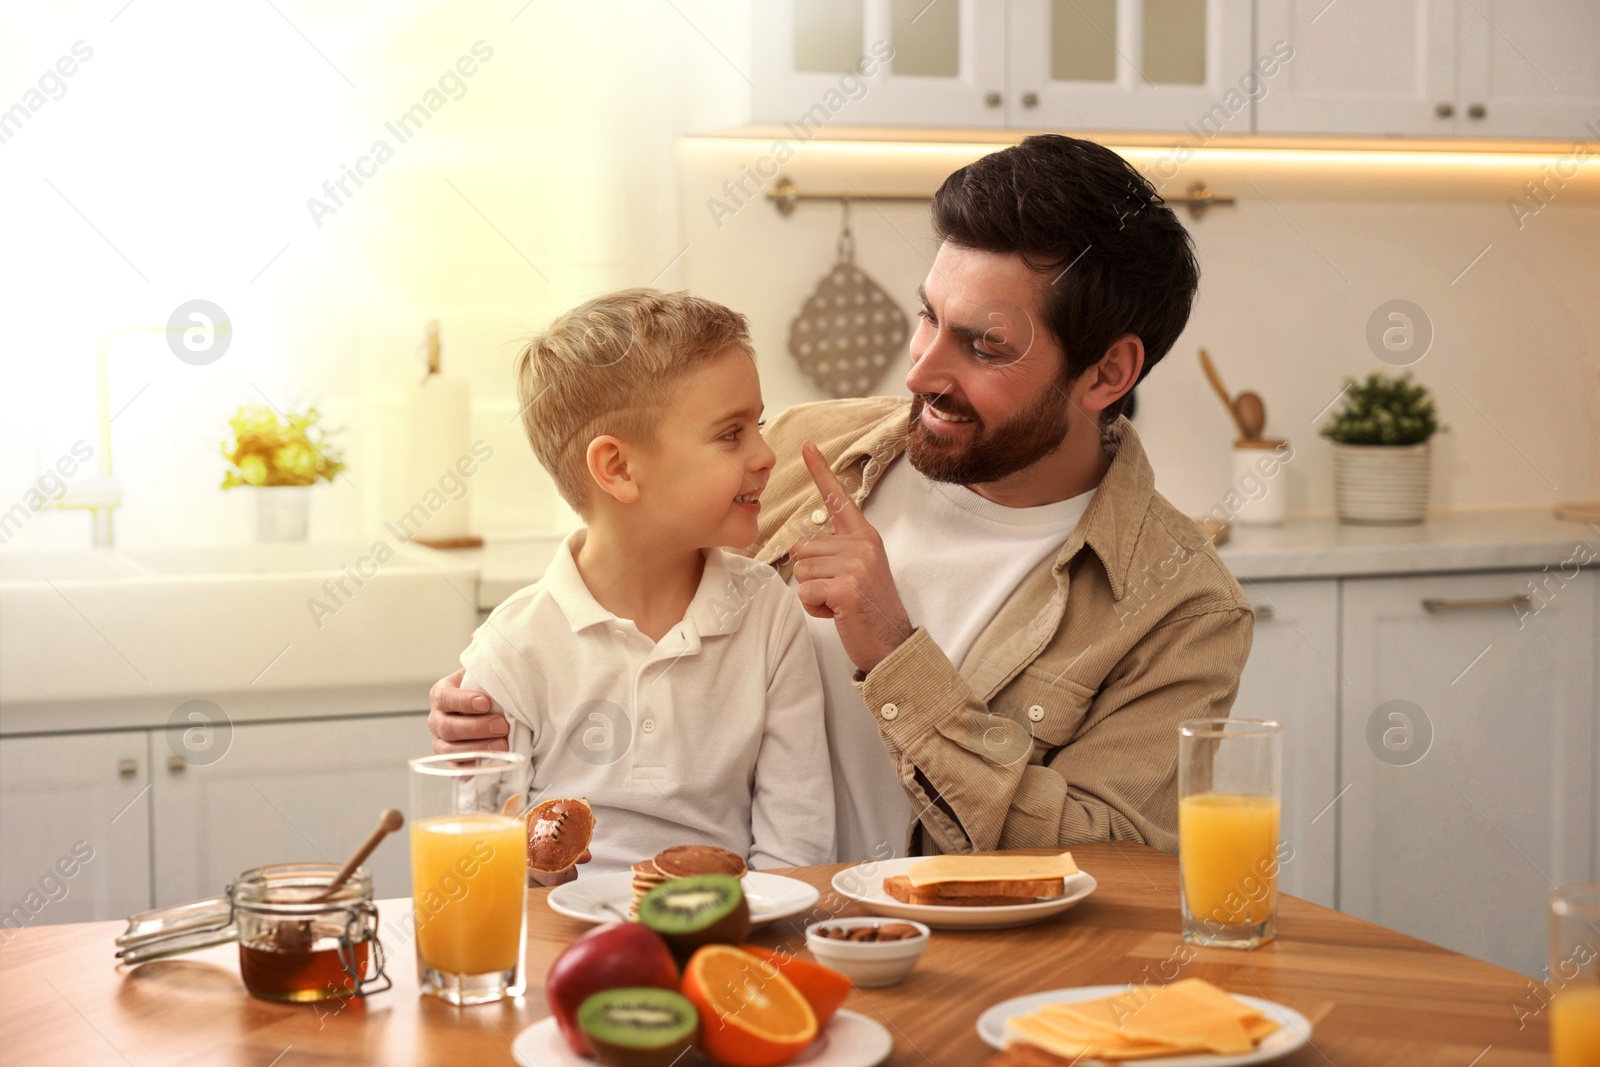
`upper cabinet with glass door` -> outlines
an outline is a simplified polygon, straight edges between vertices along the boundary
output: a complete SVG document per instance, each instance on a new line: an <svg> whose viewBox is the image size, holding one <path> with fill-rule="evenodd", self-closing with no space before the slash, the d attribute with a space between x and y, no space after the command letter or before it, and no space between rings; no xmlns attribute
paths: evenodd
<svg viewBox="0 0 1600 1067"><path fill-rule="evenodd" d="M753 9L755 84L752 115L756 122L788 123L807 139L827 125L931 125L977 127L1006 125L1005 2L998 0L758 0Z"/></svg>
<svg viewBox="0 0 1600 1067"><path fill-rule="evenodd" d="M1056 129L1157 130L1242 134L1251 132L1251 100L1263 80L1250 53L1251 0L1010 0L1009 77L1010 125ZM1262 58L1268 70L1276 67L1270 55Z"/></svg>
<svg viewBox="0 0 1600 1067"><path fill-rule="evenodd" d="M755 7L755 121L797 123L807 115L849 125L907 125L1176 130L1208 113L1238 87L1250 68L1250 0L765 0ZM1229 114L1233 133L1250 131L1247 101Z"/></svg>
<svg viewBox="0 0 1600 1067"><path fill-rule="evenodd" d="M1106 0L760 0L754 7L754 121L792 124L807 139L831 124L1163 131L1200 137L1252 133L1593 139L1585 124L1600 118L1600 0Z"/></svg>

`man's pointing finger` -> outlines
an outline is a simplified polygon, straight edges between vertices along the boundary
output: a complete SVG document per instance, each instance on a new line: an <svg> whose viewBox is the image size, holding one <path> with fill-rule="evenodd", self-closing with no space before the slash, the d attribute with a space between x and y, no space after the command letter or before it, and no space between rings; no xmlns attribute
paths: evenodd
<svg viewBox="0 0 1600 1067"><path fill-rule="evenodd" d="M819 450L812 442L806 442L802 450L803 458L814 481L821 493L825 505L833 521L835 533L852 533L871 527L851 497L845 491Z"/></svg>

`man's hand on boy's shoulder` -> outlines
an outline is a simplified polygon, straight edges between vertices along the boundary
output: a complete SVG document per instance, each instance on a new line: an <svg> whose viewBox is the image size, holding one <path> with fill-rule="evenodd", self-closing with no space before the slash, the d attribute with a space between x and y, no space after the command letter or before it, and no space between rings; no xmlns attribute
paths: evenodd
<svg viewBox="0 0 1600 1067"><path fill-rule="evenodd" d="M430 708L428 724L436 754L447 754L466 751L503 751L508 749L509 724L504 715L492 712L492 702L487 695L479 691L460 688L466 669L461 668L451 675L436 682L430 691Z"/></svg>

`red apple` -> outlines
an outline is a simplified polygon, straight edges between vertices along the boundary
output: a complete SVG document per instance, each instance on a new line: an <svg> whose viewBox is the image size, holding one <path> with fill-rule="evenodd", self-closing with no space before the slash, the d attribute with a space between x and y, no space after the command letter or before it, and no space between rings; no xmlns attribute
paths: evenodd
<svg viewBox="0 0 1600 1067"><path fill-rule="evenodd" d="M576 1020L579 1007L590 994L613 988L649 986L676 991L679 985L679 971L663 939L641 924L629 922L613 922L594 928L570 944L554 962L544 983L547 1002L568 1045L579 1055L594 1055Z"/></svg>

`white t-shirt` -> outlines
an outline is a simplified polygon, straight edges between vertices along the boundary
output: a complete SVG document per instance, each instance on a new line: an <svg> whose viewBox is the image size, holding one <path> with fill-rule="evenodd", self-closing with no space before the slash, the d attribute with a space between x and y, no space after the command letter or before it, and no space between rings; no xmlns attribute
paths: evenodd
<svg viewBox="0 0 1600 1067"><path fill-rule="evenodd" d="M631 864L677 844L711 844L745 855L752 869L832 862L835 818L818 671L804 623L805 612L771 567L717 550L706 551L703 577L682 621L657 643L598 603L585 584L573 558L586 534L581 529L569 537L540 581L513 594L490 615L461 657L467 687L483 690L510 723L509 748L531 756L530 775L514 785L530 802L555 796L586 797L597 814L591 862L579 868L579 877L628 870Z"/></svg>
<svg viewBox="0 0 1600 1067"><path fill-rule="evenodd" d="M912 624L924 628L958 669L975 640L1031 571L1059 551L1087 509L1095 490L1063 501L1031 508L1010 508L993 503L962 486L928 480L903 455L879 478L862 511L880 534L898 591ZM845 653L832 620L806 617L822 674L837 819L836 843L841 863L902 855L914 813L883 748L875 722L852 683L855 667Z"/></svg>

